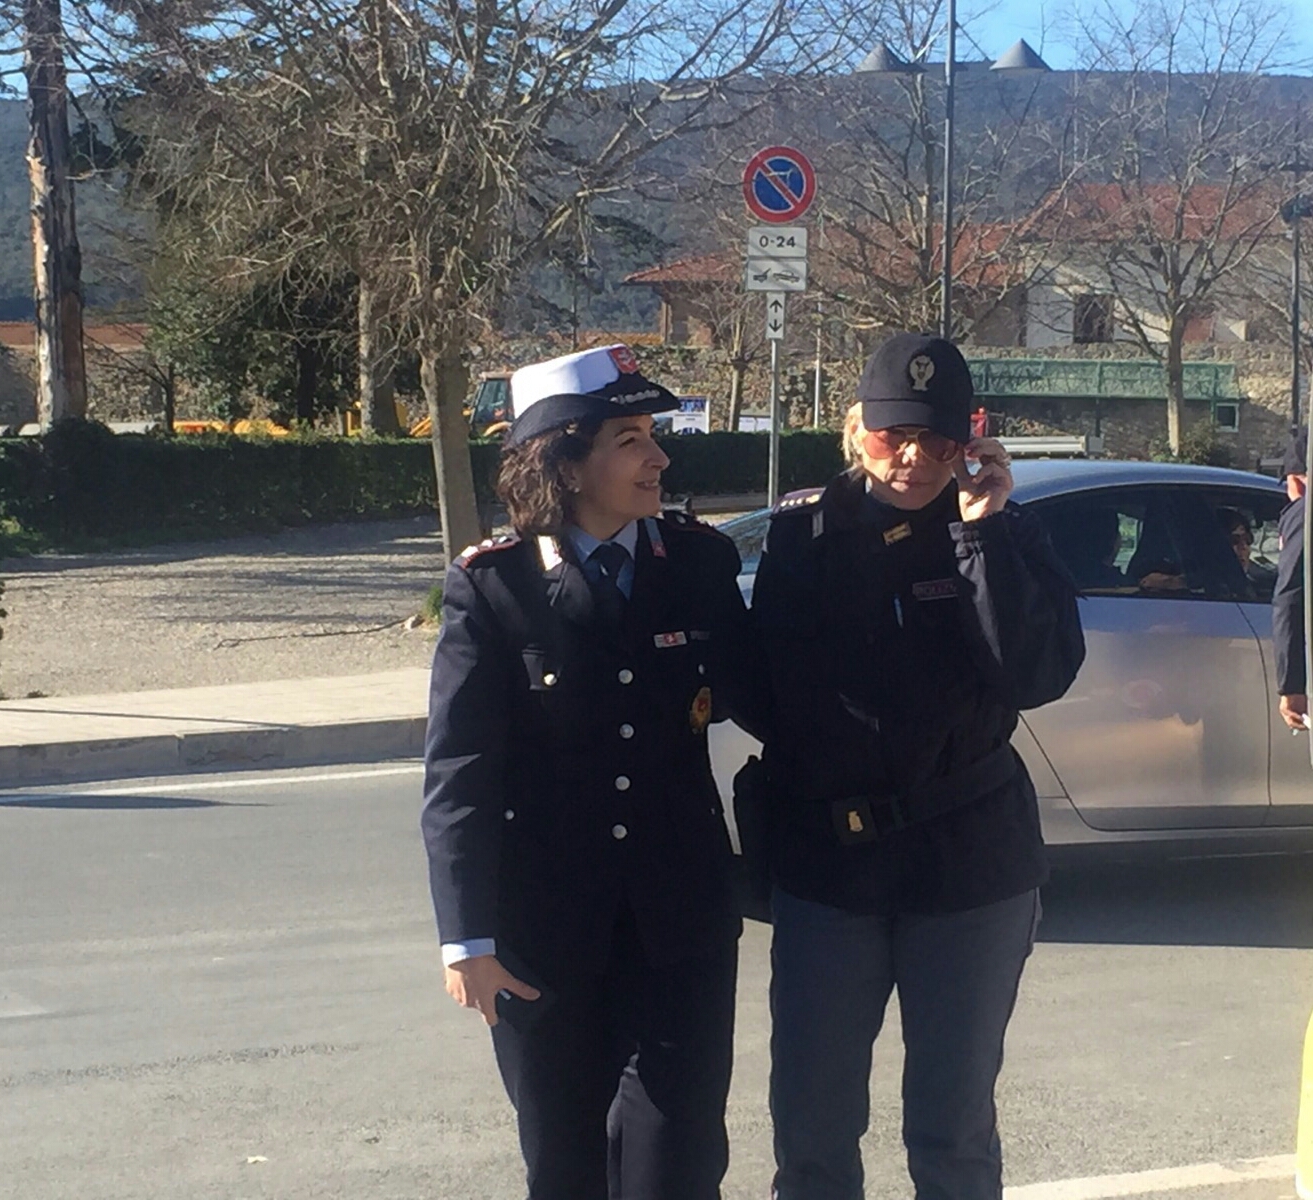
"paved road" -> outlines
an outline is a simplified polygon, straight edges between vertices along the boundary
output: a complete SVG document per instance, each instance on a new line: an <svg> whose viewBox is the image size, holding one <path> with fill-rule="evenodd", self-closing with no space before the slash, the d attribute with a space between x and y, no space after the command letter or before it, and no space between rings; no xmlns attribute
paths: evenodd
<svg viewBox="0 0 1313 1200"><path fill-rule="evenodd" d="M223 1198L426 1200L517 1197L519 1169L509 1111L494 1081L485 1033L442 995L416 826L418 771L413 763L0 794L0 1197L4 1200L145 1200ZM1293 1147L1299 1047L1313 994L1313 863L1306 855L1076 866L1060 872L1047 895L1047 915L1014 1023L1000 1099L1010 1185L1018 1185L1290 1153ZM767 930L752 925L744 942L728 1200L760 1200L768 1177L769 1127L765 1106ZM891 1024L877 1057L869 1162L871 1195L905 1195L898 1135L896 1022ZM1277 1179L1236 1188L1157 1191L1191 1200L1277 1200L1293 1190Z"/></svg>

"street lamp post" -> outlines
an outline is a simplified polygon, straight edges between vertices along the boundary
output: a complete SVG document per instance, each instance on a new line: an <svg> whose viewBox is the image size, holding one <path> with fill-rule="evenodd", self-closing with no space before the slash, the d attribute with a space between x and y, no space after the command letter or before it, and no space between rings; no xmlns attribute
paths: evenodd
<svg viewBox="0 0 1313 1200"><path fill-rule="evenodd" d="M954 219L953 192L955 104L955 72L960 65L956 60L956 0L947 0L947 25L944 69L945 111L943 170L942 233L941 336L952 340L953 234ZM1051 69L1023 38L1013 45L1002 57L990 64L990 70L1009 73L1032 72L1047 72ZM887 45L881 44L871 51L857 68L858 72L879 74L918 73L926 70L923 64L900 59Z"/></svg>
<svg viewBox="0 0 1313 1200"><path fill-rule="evenodd" d="M1304 172L1313 168L1313 164L1304 161L1298 149L1294 161L1279 168L1295 172L1296 194L1281 206L1281 216L1291 228L1291 251L1290 334L1292 358L1291 379L1291 430L1296 431L1301 423L1303 392L1302 380L1301 261L1301 226L1303 218L1313 217L1313 196L1304 195L1299 189Z"/></svg>
<svg viewBox="0 0 1313 1200"><path fill-rule="evenodd" d="M956 49L956 0L948 0L946 52L944 67L945 91L945 137L943 175L942 281L941 288L941 336L946 340L952 339L952 299L953 201L954 125L955 101L954 84Z"/></svg>

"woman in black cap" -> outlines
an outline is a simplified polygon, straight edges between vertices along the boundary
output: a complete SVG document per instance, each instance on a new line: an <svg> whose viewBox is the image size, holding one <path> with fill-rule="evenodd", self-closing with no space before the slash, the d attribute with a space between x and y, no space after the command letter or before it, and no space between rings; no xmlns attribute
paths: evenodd
<svg viewBox="0 0 1313 1200"><path fill-rule="evenodd" d="M777 1200L861 1200L864 1185L859 1140L868 1126L871 1053L892 990L898 989L905 1047L904 1132L910 1171L919 1200L996 1200L1001 1194L1001 1163L993 1097L1005 1031L1039 916L1038 888L1046 875L1035 793L1009 741L1019 711L1059 698L1074 679L1084 653L1073 584L1035 519L1007 501L1012 488L1009 458L997 440L970 437L973 386L965 359L944 339L904 334L888 340L866 364L846 438L860 463L824 488L783 498L772 519L752 604L764 644L777 716L762 754L773 801L772 1108L775 1130Z"/></svg>
<svg viewBox="0 0 1313 1200"><path fill-rule="evenodd" d="M653 413L677 407L675 396L643 377L629 348L615 345L525 367L510 379L515 420L504 450L498 486L516 534L465 552L446 573L441 634L432 669L423 823L448 992L490 1024L497 1064L517 1114L531 1200L715 1200L728 1158L724 1111L730 1074L739 919L731 879L732 853L707 753L706 725L740 708L750 666L737 554L731 540L690 518L660 516L660 476L668 461L653 437Z"/></svg>

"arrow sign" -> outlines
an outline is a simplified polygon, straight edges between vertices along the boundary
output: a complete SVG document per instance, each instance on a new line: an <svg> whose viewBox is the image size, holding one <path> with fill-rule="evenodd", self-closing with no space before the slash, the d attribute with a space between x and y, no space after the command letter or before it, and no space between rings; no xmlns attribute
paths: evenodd
<svg viewBox="0 0 1313 1200"><path fill-rule="evenodd" d="M766 338L770 340L780 340L784 339L785 327L786 300L784 293L774 292L767 293Z"/></svg>

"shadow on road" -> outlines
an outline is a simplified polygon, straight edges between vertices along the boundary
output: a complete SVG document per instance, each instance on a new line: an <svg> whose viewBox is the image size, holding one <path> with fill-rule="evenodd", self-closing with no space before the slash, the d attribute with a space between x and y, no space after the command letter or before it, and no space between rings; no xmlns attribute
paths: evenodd
<svg viewBox="0 0 1313 1200"><path fill-rule="evenodd" d="M120 810L163 810L220 807L268 807L261 803L217 801L186 797L116 795L112 796L79 794L0 795L0 808L26 808L115 811Z"/></svg>
<svg viewBox="0 0 1313 1200"><path fill-rule="evenodd" d="M1058 861L1043 895L1044 913L1038 940L1046 942L1313 949L1313 852L1183 857L1156 856L1126 861Z"/></svg>

